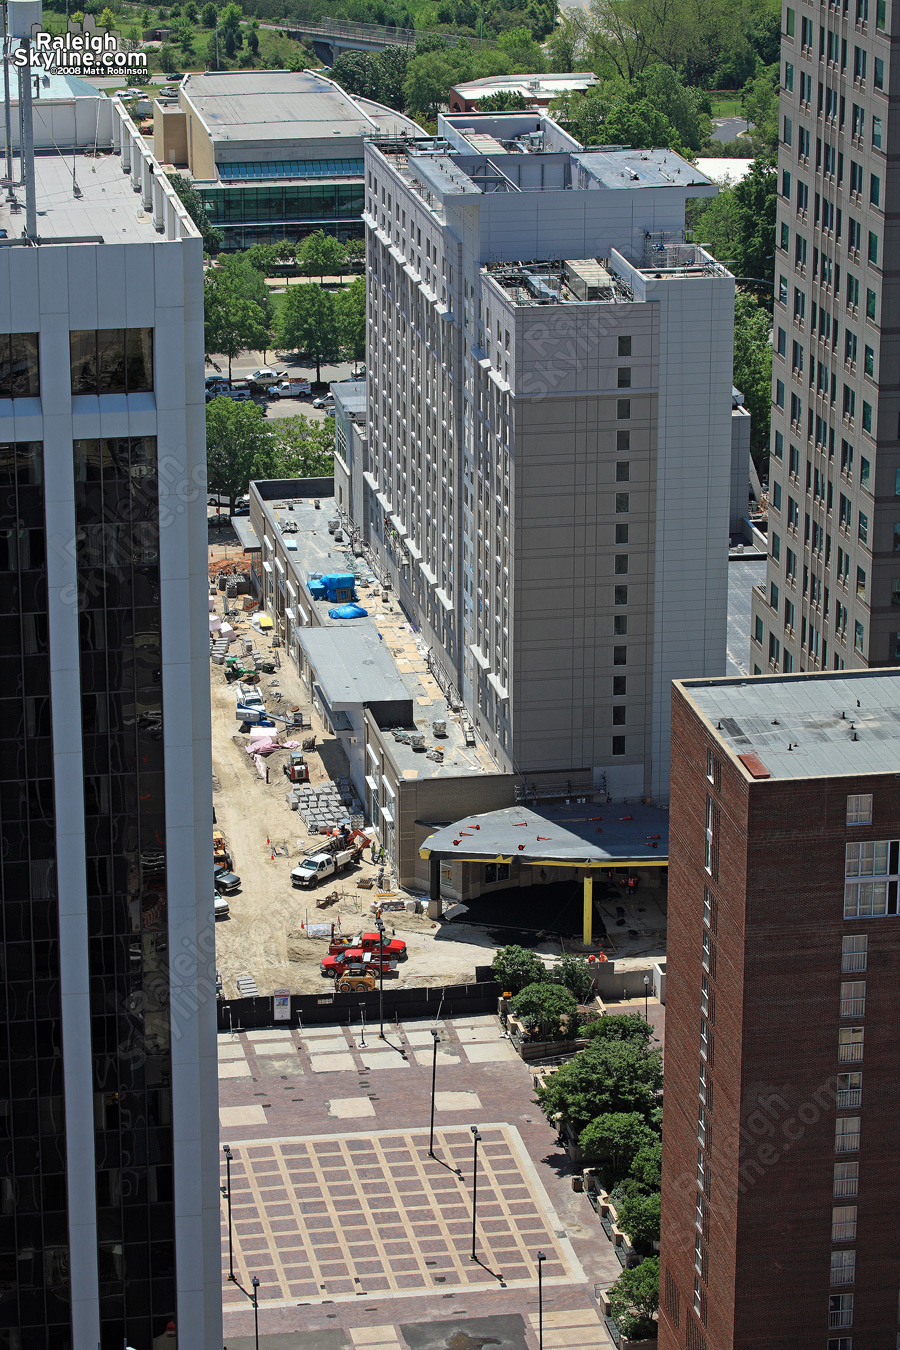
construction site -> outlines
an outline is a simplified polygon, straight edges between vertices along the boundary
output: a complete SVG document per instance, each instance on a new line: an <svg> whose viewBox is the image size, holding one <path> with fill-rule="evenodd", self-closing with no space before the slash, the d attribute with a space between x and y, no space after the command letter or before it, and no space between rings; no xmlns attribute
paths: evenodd
<svg viewBox="0 0 900 1350"><path fill-rule="evenodd" d="M368 790L375 768L370 754L362 791L350 760L356 749L333 704L325 704L317 673L305 677L271 614L259 609L250 559L230 526L211 527L209 556L213 790L217 837L215 862L238 883L216 898L217 964L223 998L330 989L321 965L335 942L366 933L381 915L386 939L405 939L408 959L383 970L384 986L440 986L472 982L500 946L522 941L549 963L564 950L583 950L583 884L545 866L522 868L521 885L509 889L510 867L443 861L443 902L429 905L427 849L422 847L435 829L494 801L480 798L475 784L488 786L491 762L482 746L470 748L395 598L368 593L364 599L383 651L417 691L416 724L430 728L438 710L455 733L443 740L443 762L430 760L429 781L439 789L446 773L451 807L416 822L414 875L399 876L397 834L404 828L399 808L383 812ZM644 969L665 953L665 869L658 866L628 877L623 863L620 876L606 871L594 881L590 902L595 931L590 949L615 960L617 970ZM394 735L387 740L399 787L419 784L425 755ZM302 633L324 636L329 630L312 627ZM477 873L481 883L476 889L466 878ZM516 801L513 791L495 801ZM437 740L421 732L427 746Z"/></svg>

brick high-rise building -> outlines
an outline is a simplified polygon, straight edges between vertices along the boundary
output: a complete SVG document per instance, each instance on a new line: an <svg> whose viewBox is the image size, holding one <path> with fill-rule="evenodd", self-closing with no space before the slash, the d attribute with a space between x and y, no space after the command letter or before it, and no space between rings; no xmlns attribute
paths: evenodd
<svg viewBox="0 0 900 1350"><path fill-rule="evenodd" d="M900 672L862 671L675 683L673 719L661 1268L660 1350L878 1350L897 1341L900 1254L891 1238L900 1204L896 1135L896 1092L900 1063L894 1013L900 952Z"/></svg>
<svg viewBox="0 0 900 1350"><path fill-rule="evenodd" d="M897 207L900 182L890 159L900 72L891 35L900 31L900 4L879 0L786 9L782 42L778 203L775 245L774 365L769 508L769 556L765 586L754 591L751 652L753 673L882 666L900 661L900 400L895 375L900 350L898 298L890 282L900 259Z"/></svg>

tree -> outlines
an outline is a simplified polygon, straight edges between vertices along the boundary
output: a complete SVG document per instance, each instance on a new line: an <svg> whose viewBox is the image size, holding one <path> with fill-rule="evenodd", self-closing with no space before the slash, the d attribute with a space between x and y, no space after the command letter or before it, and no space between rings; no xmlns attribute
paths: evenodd
<svg viewBox="0 0 900 1350"><path fill-rule="evenodd" d="M656 1329L655 1316L659 1306L659 1289L660 1267L659 1256L654 1256L645 1260L636 1268L624 1270L608 1291L611 1313L621 1333L631 1339L639 1339L653 1335Z"/></svg>
<svg viewBox="0 0 900 1350"><path fill-rule="evenodd" d="M340 275L346 262L346 253L344 247L339 240L319 229L307 236L300 245L299 258L304 267L304 271L309 275L316 275L322 280L325 275Z"/></svg>
<svg viewBox="0 0 900 1350"><path fill-rule="evenodd" d="M477 101L476 110L490 112L523 111L527 109L528 103L524 95L516 91L499 91L487 95Z"/></svg>
<svg viewBox="0 0 900 1350"><path fill-rule="evenodd" d="M577 1006L575 998L566 988L543 981L526 985L513 999L512 1009L537 1039L557 1040L573 1033L576 1028Z"/></svg>
<svg viewBox="0 0 900 1350"><path fill-rule="evenodd" d="M646 68L635 82L635 88L640 97L652 104L668 121L674 129L682 145L691 150L698 151L709 134L711 105L708 96L698 88L686 88L680 76L670 67L659 63Z"/></svg>
<svg viewBox="0 0 900 1350"><path fill-rule="evenodd" d="M168 174L168 179L192 220L202 235L204 251L213 256L217 254L221 248L223 240L222 232L211 225L201 195L189 180L180 174Z"/></svg>
<svg viewBox="0 0 900 1350"><path fill-rule="evenodd" d="M491 965L492 974L502 990L515 994L529 985L544 981L547 977L546 967L536 954L518 945L513 944L500 949L496 953Z"/></svg>
<svg viewBox="0 0 900 1350"><path fill-rule="evenodd" d="M629 1175L636 1185L646 1193L659 1192L661 1185L662 1140L657 1139L640 1148L633 1158L629 1170Z"/></svg>
<svg viewBox="0 0 900 1350"><path fill-rule="evenodd" d="M350 50L340 54L334 62L330 72L330 77L349 93L358 97L375 98L378 85L377 67L375 61L375 53Z"/></svg>
<svg viewBox="0 0 900 1350"><path fill-rule="evenodd" d="M272 302L263 278L257 270L239 256L229 256L222 259L216 267L208 270L204 279L205 347L207 354L221 354L228 358L230 379L233 359L246 350L267 350L271 342Z"/></svg>
<svg viewBox="0 0 900 1350"><path fill-rule="evenodd" d="M404 111L403 85L407 72L409 60L408 54L402 47L390 46L378 53L375 65L376 99L397 111Z"/></svg>
<svg viewBox="0 0 900 1350"><path fill-rule="evenodd" d="M542 73L545 67L545 56L542 48L527 27L520 26L508 30L498 35L496 42L497 49L507 55L516 69L523 72Z"/></svg>
<svg viewBox="0 0 900 1350"><path fill-rule="evenodd" d="M217 11L216 6L212 3L205 4L200 12L200 22L203 27L209 29L214 29L216 25L217 15Z"/></svg>
<svg viewBox="0 0 900 1350"><path fill-rule="evenodd" d="M111 8L104 8L96 22L98 27L108 30L112 30L116 25L116 19Z"/></svg>
<svg viewBox="0 0 900 1350"><path fill-rule="evenodd" d="M317 383L321 378L321 362L336 359L340 350L340 329L334 296L313 282L289 287L282 307L279 328L279 345L282 350L291 350L305 353L315 359Z"/></svg>
<svg viewBox="0 0 900 1350"><path fill-rule="evenodd" d="M574 996L579 1003L584 1003L592 994L594 987L596 966L583 957L565 952L550 970L549 977L551 981L561 984Z"/></svg>
<svg viewBox="0 0 900 1350"><path fill-rule="evenodd" d="M607 143L627 145L635 149L659 147L665 147L680 151L682 147L677 132L666 116L647 99L629 100L616 105L610 112L603 126L604 139Z"/></svg>
<svg viewBox="0 0 900 1350"><path fill-rule="evenodd" d="M609 1159L615 1178L629 1171L634 1158L644 1148L652 1145L657 1139L655 1132L648 1126L643 1115L638 1112L610 1112L591 1121L579 1134L579 1147L589 1156Z"/></svg>
<svg viewBox="0 0 900 1350"><path fill-rule="evenodd" d="M265 463L271 434L262 410L252 402L239 403L224 397L218 397L211 400L206 409L208 487L210 491L227 496L229 500L229 514L233 513L234 500L247 492L249 483L257 465Z"/></svg>
<svg viewBox="0 0 900 1350"><path fill-rule="evenodd" d="M423 116L431 120L436 119L438 111L447 104L450 88L458 79L457 66L447 52L433 51L411 58L403 85L403 93L407 109L414 117Z"/></svg>
<svg viewBox="0 0 900 1350"><path fill-rule="evenodd" d="M647 1118L654 1108L662 1083L660 1052L647 1050L633 1042L600 1042L592 1043L551 1075L543 1086L537 1089L536 1101L549 1121L560 1115L579 1133L595 1118L609 1112L638 1112Z"/></svg>
<svg viewBox="0 0 900 1350"><path fill-rule="evenodd" d="M243 259L264 276L272 275L278 257L279 245L255 243L243 251Z"/></svg>
<svg viewBox="0 0 900 1350"><path fill-rule="evenodd" d="M333 473L334 437L334 420L316 421L301 414L295 417L283 418L272 423L265 463L257 466L258 471L268 477L280 479L329 476Z"/></svg>
<svg viewBox="0 0 900 1350"><path fill-rule="evenodd" d="M659 1192L651 1195L629 1195L617 1206L618 1224L629 1236L635 1249L647 1256L653 1251L653 1243L660 1241L660 1210L661 1198Z"/></svg>
<svg viewBox="0 0 900 1350"><path fill-rule="evenodd" d="M769 284L763 294L765 300L771 300L774 277L774 240L777 191L777 172L773 163L765 157L755 160L748 174L732 188L724 189L694 216L694 239L705 245L715 257L729 266L736 276L755 279Z"/></svg>
<svg viewBox="0 0 900 1350"><path fill-rule="evenodd" d="M364 277L357 277L337 295L337 304L342 347L346 355L355 362L365 357L367 317L366 312L366 285Z"/></svg>
<svg viewBox="0 0 900 1350"><path fill-rule="evenodd" d="M355 238L346 241L344 245L346 256L348 260L364 260L366 256L366 242L364 238Z"/></svg>
<svg viewBox="0 0 900 1350"><path fill-rule="evenodd" d="M598 1020L585 1025L582 1029L582 1035L593 1041L619 1041L632 1042L643 1047L647 1046L652 1035L652 1027L638 1014L612 1015L606 1014Z"/></svg>
<svg viewBox="0 0 900 1350"><path fill-rule="evenodd" d="M744 395L745 405L751 417L751 451L757 470L764 471L768 454L773 356L770 315L754 296L746 292L739 292L735 299L733 382Z"/></svg>
<svg viewBox="0 0 900 1350"><path fill-rule="evenodd" d="M160 46L157 54L160 67L164 73L169 74L177 70L178 65L175 48L171 43L163 42Z"/></svg>

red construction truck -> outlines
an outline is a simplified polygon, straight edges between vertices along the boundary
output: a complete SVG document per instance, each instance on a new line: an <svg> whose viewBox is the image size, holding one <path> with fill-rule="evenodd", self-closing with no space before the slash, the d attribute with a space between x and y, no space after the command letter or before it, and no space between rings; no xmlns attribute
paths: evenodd
<svg viewBox="0 0 900 1350"><path fill-rule="evenodd" d="M350 949L360 949L365 952L378 953L381 949L378 932L368 932L352 937L332 937L329 948L329 953L333 955L340 955ZM384 939L383 950L385 955L397 960L405 960L408 956L407 945L405 941L397 938Z"/></svg>
<svg viewBox="0 0 900 1350"><path fill-rule="evenodd" d="M376 975L380 972L385 975L397 972L397 960L386 953L381 961L378 952L364 952L359 948L349 948L339 954L326 956L320 964L321 975L333 978L340 977L347 973L358 973L362 971L370 971Z"/></svg>

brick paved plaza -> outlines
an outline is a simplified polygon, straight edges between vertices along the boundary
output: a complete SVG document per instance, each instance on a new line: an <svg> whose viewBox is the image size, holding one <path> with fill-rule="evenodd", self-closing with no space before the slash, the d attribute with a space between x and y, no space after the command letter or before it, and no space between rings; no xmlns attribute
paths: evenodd
<svg viewBox="0 0 900 1350"><path fill-rule="evenodd" d="M484 1015L441 1024L438 1054L434 1160L428 1156L432 1057L430 1022L388 1026L384 1043L372 1027L277 1029L220 1036L220 1137L232 1150L231 1184L235 1284L229 1281L227 1205L222 1203L223 1293L227 1350L252 1350L254 1320L247 1295L254 1275L259 1279L260 1350L482 1350L531 1350L537 1343L537 1252L542 1250L546 1350L580 1350L610 1344L597 1312L594 1286L607 1287L621 1269L585 1196L573 1193L567 1161L533 1102L532 1074L501 1035L497 1017ZM471 1261L473 1125L479 1127L476 1261Z"/></svg>

